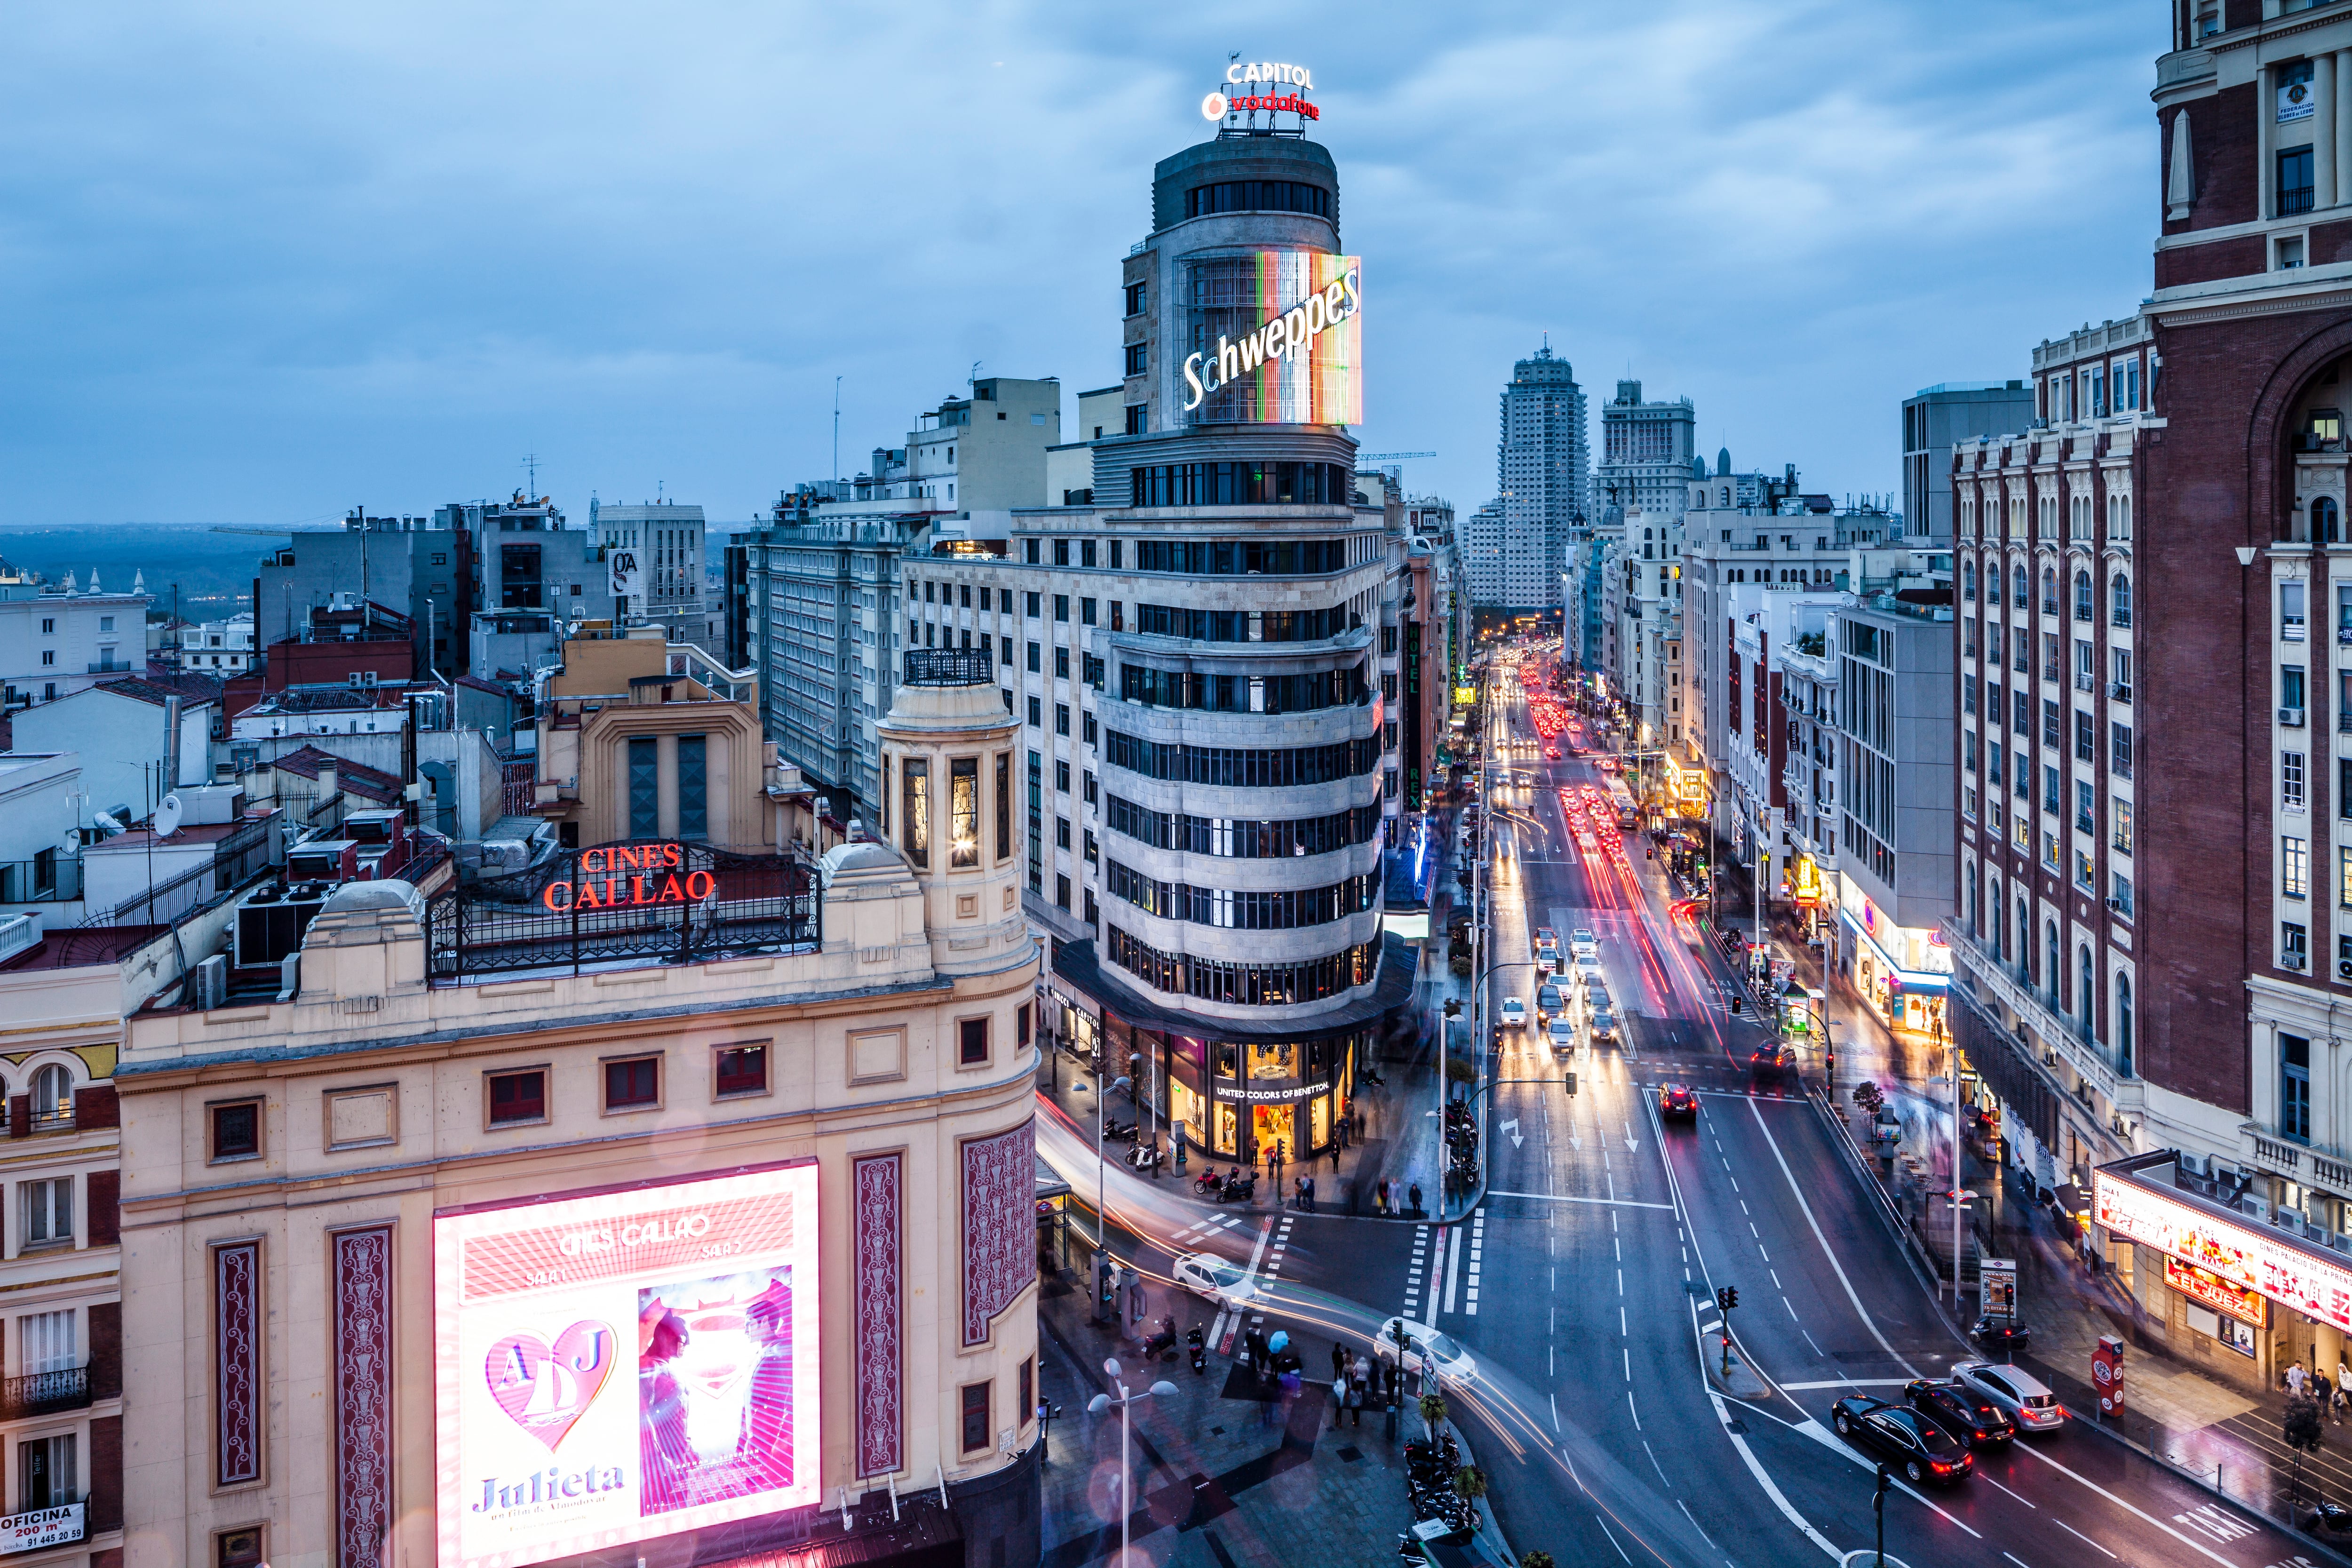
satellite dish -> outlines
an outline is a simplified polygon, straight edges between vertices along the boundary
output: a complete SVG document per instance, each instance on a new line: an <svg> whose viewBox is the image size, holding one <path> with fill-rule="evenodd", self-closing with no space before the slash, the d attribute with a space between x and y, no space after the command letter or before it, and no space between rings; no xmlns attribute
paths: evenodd
<svg viewBox="0 0 2352 1568"><path fill-rule="evenodd" d="M62 835L58 847L60 854L68 858L77 856L81 844L80 831L77 829L68 829Z"/></svg>
<svg viewBox="0 0 2352 1568"><path fill-rule="evenodd" d="M152 826L157 837L168 837L181 826L185 808L175 793L165 795L153 815Z"/></svg>

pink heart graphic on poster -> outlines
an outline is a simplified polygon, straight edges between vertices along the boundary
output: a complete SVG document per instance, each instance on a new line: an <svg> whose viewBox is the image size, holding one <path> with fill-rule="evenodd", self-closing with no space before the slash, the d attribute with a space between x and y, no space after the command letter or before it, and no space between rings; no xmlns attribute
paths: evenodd
<svg viewBox="0 0 2352 1568"><path fill-rule="evenodd" d="M562 1330L551 1346L533 1331L511 1334L496 1342L486 1358L485 1378L492 1395L507 1415L553 1451L591 1405L609 1377L616 1357L616 1337L608 1324L584 1320Z"/></svg>

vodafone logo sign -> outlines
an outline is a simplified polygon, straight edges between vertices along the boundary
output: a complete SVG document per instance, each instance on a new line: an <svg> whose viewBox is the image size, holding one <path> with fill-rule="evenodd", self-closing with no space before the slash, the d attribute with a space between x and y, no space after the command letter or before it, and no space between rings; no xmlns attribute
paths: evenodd
<svg viewBox="0 0 2352 1568"><path fill-rule="evenodd" d="M1309 68L1279 62L1234 63L1227 68L1225 88L1207 94L1200 105L1203 118L1213 122L1236 113L1272 112L1296 113L1303 120L1319 120L1319 109L1302 95L1314 89Z"/></svg>

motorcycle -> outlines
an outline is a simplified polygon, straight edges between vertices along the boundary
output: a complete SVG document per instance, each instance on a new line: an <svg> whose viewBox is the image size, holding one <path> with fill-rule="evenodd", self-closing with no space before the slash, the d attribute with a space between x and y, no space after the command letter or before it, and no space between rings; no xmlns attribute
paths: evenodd
<svg viewBox="0 0 2352 1568"><path fill-rule="evenodd" d="M1137 1131L1135 1123L1124 1123L1107 1119L1103 1124L1101 1135L1105 1142L1116 1140L1131 1140Z"/></svg>
<svg viewBox="0 0 2352 1568"><path fill-rule="evenodd" d="M1220 1202L1249 1202L1254 1200L1256 1175L1254 1169L1245 1173L1238 1168L1223 1183L1217 1195Z"/></svg>
<svg viewBox="0 0 2352 1568"><path fill-rule="evenodd" d="M1195 1178L1192 1184L1198 1196L1215 1196L1223 1180L1212 1165Z"/></svg>
<svg viewBox="0 0 2352 1568"><path fill-rule="evenodd" d="M1206 1363L1205 1339L1202 1331L1197 1324L1189 1329L1185 1336L1189 1348L1188 1360L1192 1370L1197 1375L1204 1373Z"/></svg>
<svg viewBox="0 0 2352 1568"><path fill-rule="evenodd" d="M1149 1145L1140 1145L1123 1157L1123 1163L1139 1171L1150 1171L1158 1167L1163 1161L1164 1152L1155 1142Z"/></svg>
<svg viewBox="0 0 2352 1568"><path fill-rule="evenodd" d="M1146 1362L1159 1360L1172 1351L1177 1342L1177 1335L1173 1317L1164 1319L1164 1327L1146 1342L1143 1352Z"/></svg>

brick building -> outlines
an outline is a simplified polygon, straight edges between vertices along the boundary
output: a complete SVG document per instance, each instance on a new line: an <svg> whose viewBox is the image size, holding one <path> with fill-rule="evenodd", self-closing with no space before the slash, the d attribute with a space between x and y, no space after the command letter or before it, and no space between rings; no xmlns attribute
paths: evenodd
<svg viewBox="0 0 2352 1568"><path fill-rule="evenodd" d="M2319 1278L2352 1251L2352 1026L2340 1021L2352 991L2352 558L2347 558L2344 376L2352 356L2352 12L2264 0L2178 0L2154 94L2164 154L2153 294L2132 320L2081 330L2035 351L2033 428L1955 447L1962 749L1960 914L1948 926L1965 979L1959 1038L2006 1108L2004 1131L2047 1181L2092 1184L2097 1242L2173 1349L2250 1383L2300 1357L2333 1367L2352 1321L2315 1296L2263 1283ZM2226 1254L2261 1261L2261 1279L2184 1282L2179 1237L2207 1233ZM2156 1163L2096 1173L2091 1167L2144 1152Z"/></svg>

